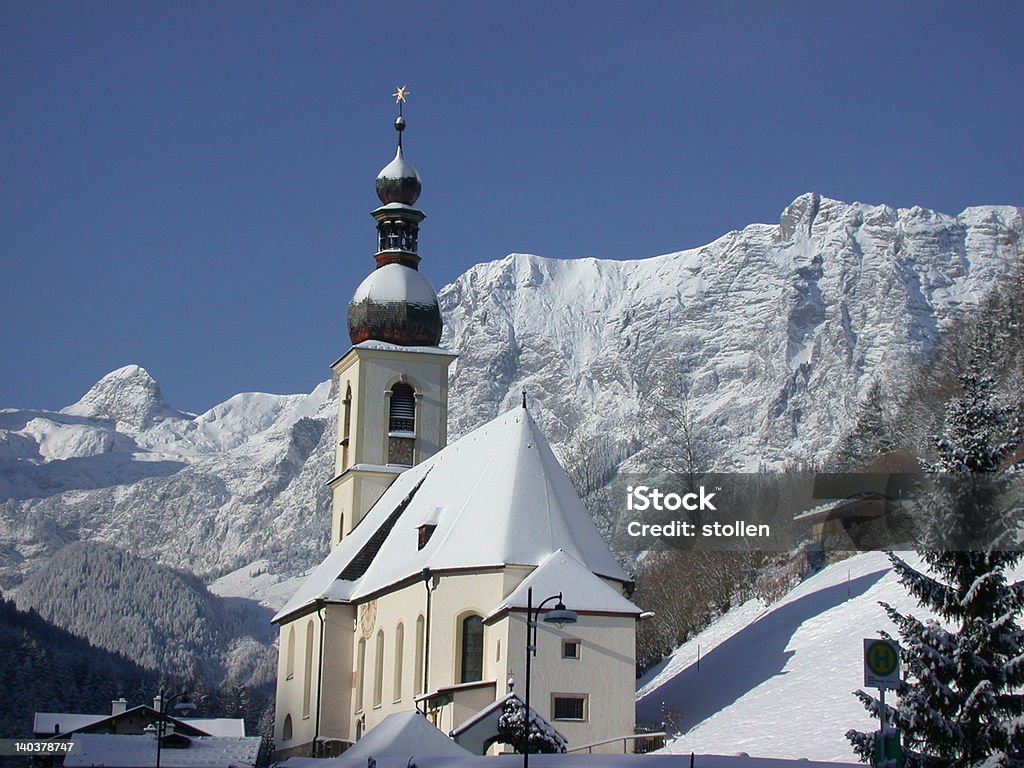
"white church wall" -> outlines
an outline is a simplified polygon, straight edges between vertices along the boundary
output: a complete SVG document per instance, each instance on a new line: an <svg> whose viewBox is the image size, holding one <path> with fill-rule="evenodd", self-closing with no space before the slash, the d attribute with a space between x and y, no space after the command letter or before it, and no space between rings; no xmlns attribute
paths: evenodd
<svg viewBox="0 0 1024 768"><path fill-rule="evenodd" d="M374 601L372 623L361 618L368 612L361 606L357 633L366 639L366 657L362 708L353 712L353 718L364 717L367 731L391 713L415 708L414 695L423 692L423 683L416 679L416 619L427 614L427 591L424 581L418 581L393 592L381 595ZM432 579L429 637L428 692L459 683L459 624L462 618L471 612L485 616L501 601L504 578L501 570L443 575ZM501 662L494 662L498 645L505 647L504 639L499 636L500 629L484 626L484 679L497 680L504 692L505 669ZM377 667L376 636L381 629L384 634L384 651L382 668L383 694L379 704L374 704L374 678ZM401 620L404 630L400 697L394 697L396 627ZM398 531L399 535L416 536L416 529ZM492 687L488 701L494 700Z"/></svg>
<svg viewBox="0 0 1024 768"><path fill-rule="evenodd" d="M275 741L279 750L295 750L312 742L315 737L315 720L318 691L320 619L315 613L303 616L281 625L279 639L280 647L276 703Z"/></svg>
<svg viewBox="0 0 1024 768"><path fill-rule="evenodd" d="M324 658L327 662L323 671L323 689L320 697L321 707L320 733L321 737L342 739L351 741L355 739L351 729L354 675L355 643L355 627L356 614L355 605L328 605L323 609L326 620L324 636Z"/></svg>
<svg viewBox="0 0 1024 768"><path fill-rule="evenodd" d="M538 626L537 651L531 662L531 707L555 726L567 738L570 747L592 743L604 739L633 733L635 718L633 695L635 683L635 620L632 616L580 614L576 623L559 628L541 621ZM516 680L515 692L525 699L525 675L526 615L524 611L510 612L508 623L510 651L509 668ZM585 695L584 719L580 721L555 719L553 709L553 694ZM579 658L563 658L563 640L580 640ZM622 751L621 743L593 751ZM566 604L571 606L571 596L565 595Z"/></svg>

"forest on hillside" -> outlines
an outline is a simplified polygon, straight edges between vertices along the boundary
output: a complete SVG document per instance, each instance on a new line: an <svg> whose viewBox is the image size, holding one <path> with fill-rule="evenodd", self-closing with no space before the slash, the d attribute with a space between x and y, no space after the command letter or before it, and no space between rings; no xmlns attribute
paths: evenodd
<svg viewBox="0 0 1024 768"><path fill-rule="evenodd" d="M270 683L277 668L266 612L235 604L211 594L197 577L133 555L106 543L80 542L69 546L23 584L16 601L3 600L0 618L0 660L3 689L19 691L19 695L0 700L0 736L25 736L31 732L33 712L42 711L101 714L110 711L111 701L123 696L131 706L151 702L159 690L187 691L198 707L198 716L245 717L249 734L258 734L272 704Z"/></svg>

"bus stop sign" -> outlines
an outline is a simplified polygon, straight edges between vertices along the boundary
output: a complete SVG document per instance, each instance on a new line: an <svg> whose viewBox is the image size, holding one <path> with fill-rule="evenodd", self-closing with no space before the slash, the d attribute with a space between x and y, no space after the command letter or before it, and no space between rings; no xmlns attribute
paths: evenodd
<svg viewBox="0 0 1024 768"><path fill-rule="evenodd" d="M899 646L895 641L874 638L864 639L864 687L872 687L880 689L896 689L900 681L899 656Z"/></svg>

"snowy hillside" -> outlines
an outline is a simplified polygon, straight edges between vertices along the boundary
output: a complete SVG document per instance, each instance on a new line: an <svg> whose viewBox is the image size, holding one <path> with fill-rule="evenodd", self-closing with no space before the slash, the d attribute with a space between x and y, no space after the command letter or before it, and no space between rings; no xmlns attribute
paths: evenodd
<svg viewBox="0 0 1024 768"><path fill-rule="evenodd" d="M862 638L878 636L878 630L896 631L877 601L884 601L922 617L926 615L898 583L883 553L866 553L832 565L799 585L786 597L768 608L754 600L738 607L685 644L638 683L638 722L661 722L663 710L670 713L682 735L665 748L669 752L727 754L739 751L763 757L804 757L814 760L857 762L844 733L852 727L866 732L878 727L851 692L863 687ZM1013 573L1017 579L1024 578L1024 564ZM912 554L907 560L917 567L920 561Z"/></svg>
<svg viewBox="0 0 1024 768"><path fill-rule="evenodd" d="M874 376L893 382L928 352L956 310L971 305L1022 252L1024 221L1020 208L973 207L954 217L929 211L843 203L807 194L787 206L778 224L756 224L692 250L637 261L562 260L516 255L476 266L439 293L447 324L443 343L459 353L452 380L450 436L456 437L518 402L520 389L529 390L533 413L556 447L574 433L625 444L635 441L640 403L659 372L679 373L721 456L720 468L747 468L797 457L820 456L835 442ZM239 394L199 415L179 412L165 401L156 382L138 366L127 366L104 377L76 403L60 411L0 409L0 589L12 590L64 545L82 539L112 542L135 553L200 574L207 581L233 574L218 586L219 594L258 595L271 605L281 597L272 585L282 576L296 576L321 560L326 549L336 401L328 381L307 395Z"/></svg>

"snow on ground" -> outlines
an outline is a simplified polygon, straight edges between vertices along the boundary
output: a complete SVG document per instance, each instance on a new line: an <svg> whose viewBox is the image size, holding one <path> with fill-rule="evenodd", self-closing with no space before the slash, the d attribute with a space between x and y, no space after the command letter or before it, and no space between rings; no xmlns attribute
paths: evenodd
<svg viewBox="0 0 1024 768"><path fill-rule="evenodd" d="M236 597L254 601L276 612L281 609L305 579L308 573L290 578L284 578L279 574L269 572L270 564L265 560L257 560L250 564L224 575L208 585L209 590L220 597Z"/></svg>
<svg viewBox="0 0 1024 768"><path fill-rule="evenodd" d="M879 629L895 630L877 601L884 600L900 610L912 610L921 617L924 613L898 583L883 552L864 553L829 566L799 585L786 597L768 608L754 600L728 612L723 618L681 647L665 662L640 681L637 706L638 722L661 722L663 702L676 715L681 736L667 745L665 752L729 754L745 752L755 756L852 762L856 761L844 734L849 729L872 730L878 726L851 692L863 686L862 638L878 636ZM905 559L917 566L917 557L910 553ZM698 644L701 656L699 670L696 663ZM1024 578L1024 566L1015 576Z"/></svg>

